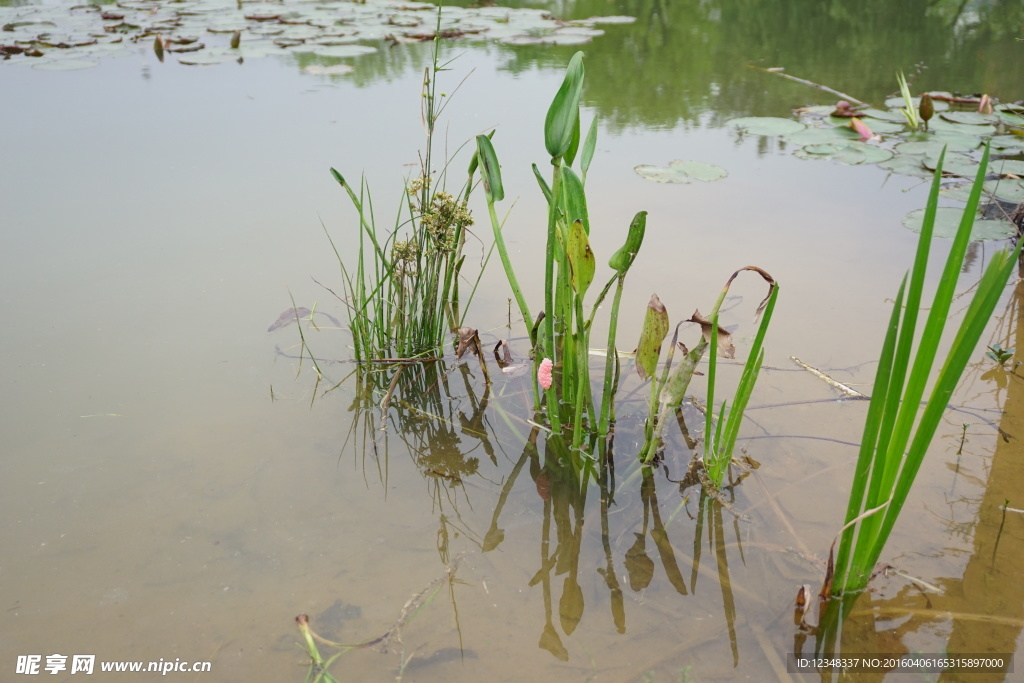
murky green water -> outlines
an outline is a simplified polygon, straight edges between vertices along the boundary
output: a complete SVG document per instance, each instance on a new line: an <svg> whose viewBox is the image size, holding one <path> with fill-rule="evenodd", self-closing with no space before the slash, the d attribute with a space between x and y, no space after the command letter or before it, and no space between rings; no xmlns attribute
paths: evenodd
<svg viewBox="0 0 1024 683"><path fill-rule="evenodd" d="M698 490L680 484L691 454L682 432L673 433L664 466L646 480L634 466L644 395L633 378L625 388L616 438L614 483L582 496L534 456L526 377L497 377L488 394L473 364L425 377L387 411L385 431L378 431L380 394L360 395L349 364L324 362L325 379L317 386L308 361L299 365L296 326L265 331L292 301L345 319L342 305L309 277L337 290L341 280L320 221L341 245L355 234L354 217L327 168L369 177L380 213L391 214L420 147L419 84L429 54L423 45L400 45L351 60L353 73L333 78L310 76L299 57L271 57L205 67L160 63L144 40L89 69L53 72L0 62L4 104L0 278L3 477L0 481L0 666L11 678L19 655L95 654L98 660L212 661L212 674L168 674L181 680L303 681L306 661L293 617L304 612L324 635L348 643L376 638L397 622L404 606L458 560L457 573L388 647L347 652L332 669L341 680L392 680L436 681L782 679L799 633L791 618L797 586L821 583L823 559L842 519L865 404L845 401L790 361L792 355L868 392L889 304L916 242L899 220L923 204L926 187L879 169L799 160L783 145L721 127L735 115L788 115L794 107L834 102L834 96L748 68L786 66L787 72L879 104L896 89L895 71L923 64L913 88L987 92L1009 101L1021 96L1020 5L925 2L851 5L659 2L554 2L559 16L633 15L633 25L613 25L587 46L586 107L603 122L590 182L595 250L603 263L637 210L649 210L648 239L627 284L619 344L632 346L649 294L657 291L675 321L709 305L732 270L752 262L769 270L784 287L742 444L760 467L730 491L734 510L703 514ZM899 575L878 578L841 643L846 653L1016 652L1024 619L1016 574L1022 536L1020 508L1020 379L996 374L979 350L938 438L883 558L943 592L932 594ZM543 161L542 118L573 48L480 44L455 44L448 90L464 78L445 120L449 151L492 126L513 208L507 238L522 282L538 281L544 209L528 164ZM707 161L728 169L728 178L711 184L657 185L638 177L632 167L678 159ZM472 308L471 321L489 342L505 336L508 289L493 263ZM1019 348L1019 290L1011 288L984 342ZM740 326L740 357L761 286L740 280L725 324ZM318 359L349 359L343 330L303 328ZM964 291L995 246L980 243ZM695 437L701 420L690 408L687 424Z"/></svg>

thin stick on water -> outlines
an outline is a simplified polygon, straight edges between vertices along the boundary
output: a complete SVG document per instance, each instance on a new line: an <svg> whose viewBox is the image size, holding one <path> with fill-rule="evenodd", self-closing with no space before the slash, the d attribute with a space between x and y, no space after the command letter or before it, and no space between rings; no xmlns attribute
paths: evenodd
<svg viewBox="0 0 1024 683"><path fill-rule="evenodd" d="M843 99L845 99L852 103L863 105L868 104L854 97L832 88L784 73L781 67L773 68L766 68L753 65L748 65L749 68L758 69L771 74L827 92L838 96Z"/></svg>

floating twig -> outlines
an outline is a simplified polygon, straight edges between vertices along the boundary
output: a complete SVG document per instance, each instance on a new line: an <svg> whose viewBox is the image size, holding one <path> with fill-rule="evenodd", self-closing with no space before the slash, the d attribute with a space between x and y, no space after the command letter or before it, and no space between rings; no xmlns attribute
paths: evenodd
<svg viewBox="0 0 1024 683"><path fill-rule="evenodd" d="M851 102L867 106L868 104L854 97L831 88L811 81L786 74L779 68L765 68L752 65L747 65L751 68L757 69L821 90L831 93Z"/></svg>
<svg viewBox="0 0 1024 683"><path fill-rule="evenodd" d="M861 393L842 383L834 379L817 369L803 362L794 356L790 356L791 360L798 365L839 391L845 394L850 398L854 400L868 400L870 397Z"/></svg>

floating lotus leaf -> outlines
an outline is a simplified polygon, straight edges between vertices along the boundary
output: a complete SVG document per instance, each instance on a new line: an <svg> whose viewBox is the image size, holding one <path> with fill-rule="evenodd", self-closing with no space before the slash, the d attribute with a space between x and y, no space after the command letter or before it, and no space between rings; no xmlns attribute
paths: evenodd
<svg viewBox="0 0 1024 683"><path fill-rule="evenodd" d="M813 144L836 144L860 139L858 134L847 126L834 126L814 128L808 128L785 135L784 139L793 144L803 146Z"/></svg>
<svg viewBox="0 0 1024 683"><path fill-rule="evenodd" d="M845 145L828 143L808 144L794 154L803 158L826 158L835 154L846 147Z"/></svg>
<svg viewBox="0 0 1024 683"><path fill-rule="evenodd" d="M986 195L996 197L1006 202L1019 203L1024 200L1024 185L1020 180L1004 179L986 181L983 187ZM967 201L971 188L971 183L966 183L942 192L945 197L959 201Z"/></svg>
<svg viewBox="0 0 1024 683"><path fill-rule="evenodd" d="M869 119L863 122L871 129L871 132L889 135L893 133L900 133L906 130L906 126L900 123L895 123L891 121L885 121L873 119Z"/></svg>
<svg viewBox="0 0 1024 683"><path fill-rule="evenodd" d="M320 76L336 76L346 74L353 71L354 67L348 64L341 64L327 65L313 64L304 67L303 70L307 73Z"/></svg>
<svg viewBox="0 0 1024 683"><path fill-rule="evenodd" d="M872 108L867 108L862 111L863 116L871 118L898 124L902 127L906 125L906 120L904 116L900 111L890 110L884 110Z"/></svg>
<svg viewBox="0 0 1024 683"><path fill-rule="evenodd" d="M940 117L935 117L929 123L929 129L938 132L953 132L967 135L986 136L990 136L995 135L997 131L996 126L989 123L973 124L967 124L950 121Z"/></svg>
<svg viewBox="0 0 1024 683"><path fill-rule="evenodd" d="M1024 150L1024 136L1008 134L1004 135L993 136L991 139L992 150L997 152L1018 153Z"/></svg>
<svg viewBox="0 0 1024 683"><path fill-rule="evenodd" d="M943 142L933 137L923 141L910 141L897 144L894 149L899 154L930 156L937 157L942 151L944 147Z"/></svg>
<svg viewBox="0 0 1024 683"><path fill-rule="evenodd" d="M359 44L350 44L348 45L312 46L305 46L299 51L308 52L312 52L317 55L323 57L354 57L361 56L377 52L376 48Z"/></svg>
<svg viewBox="0 0 1024 683"><path fill-rule="evenodd" d="M981 145L982 140L979 136L967 135L950 131L912 131L903 136L904 142L899 144L914 143L921 143L925 145L918 151L908 153L937 153L944 145L950 152L965 152L975 150ZM903 151L901 147L897 144L897 152Z"/></svg>
<svg viewBox="0 0 1024 683"><path fill-rule="evenodd" d="M976 219L972 228L970 241L984 241L1004 239L1014 236L1017 232L1016 226L1007 220L995 219L984 219L979 215ZM963 213L962 208L954 207L939 207L936 212L936 216L933 235L942 238L952 239L957 232ZM914 232L920 233L922 226L925 209L918 209L907 214L902 221L903 225Z"/></svg>
<svg viewBox="0 0 1024 683"><path fill-rule="evenodd" d="M1011 126L1024 127L1024 116L1019 113L1007 111L996 111L995 116L1003 123Z"/></svg>
<svg viewBox="0 0 1024 683"><path fill-rule="evenodd" d="M223 54L207 52L199 52L182 55L178 57L178 62L184 65L191 65L204 66L225 63L238 60L238 55Z"/></svg>
<svg viewBox="0 0 1024 683"><path fill-rule="evenodd" d="M894 111L901 116L899 109L906 106L904 99L901 97L893 97L884 101L884 105ZM935 112L945 111L950 108L949 102L933 98L933 107ZM912 97L911 100L913 107L918 108L920 104L920 97ZM942 93L933 93L937 95Z"/></svg>
<svg viewBox="0 0 1024 683"><path fill-rule="evenodd" d="M743 117L727 121L726 125L734 127L744 132L756 135L775 136L783 136L806 129L805 125L794 120L776 117Z"/></svg>
<svg viewBox="0 0 1024 683"><path fill-rule="evenodd" d="M601 24L624 24L633 23L636 21L636 17L628 16L623 16L618 16L592 17L581 21L588 23Z"/></svg>
<svg viewBox="0 0 1024 683"><path fill-rule="evenodd" d="M979 161L969 156L956 153L947 153L943 163L943 175L956 175L968 178L974 178L977 174L979 165ZM931 171L935 170L938 160L938 155L926 155L921 164L927 169Z"/></svg>
<svg viewBox="0 0 1024 683"><path fill-rule="evenodd" d="M570 25L556 30L555 35L578 35L592 37L600 36L605 34L604 30L581 26Z"/></svg>
<svg viewBox="0 0 1024 683"><path fill-rule="evenodd" d="M946 146L948 151L957 152L964 152L976 150L981 146L982 142L981 138L971 135L967 135L952 131L937 131L934 138Z"/></svg>
<svg viewBox="0 0 1024 683"><path fill-rule="evenodd" d="M889 134L903 132L906 128L905 123L898 123L877 119L868 119L863 121L870 129L875 134ZM829 117L828 121L835 126L848 126L851 119L840 117Z"/></svg>
<svg viewBox="0 0 1024 683"><path fill-rule="evenodd" d="M665 167L661 167L646 165L635 166L635 172L646 179L662 183L687 183L694 179L709 182L723 178L728 175L726 170L720 167L705 162L673 160Z"/></svg>
<svg viewBox="0 0 1024 683"><path fill-rule="evenodd" d="M894 155L891 151L857 141L844 144L840 143L825 143L808 145L795 152L796 157L811 159L831 159L846 164L853 165L865 163L873 164L890 159Z"/></svg>
<svg viewBox="0 0 1024 683"><path fill-rule="evenodd" d="M213 48L180 58L181 63L195 64L224 62L226 56L217 50L219 44L209 36L226 37L241 32L247 41L256 38L276 38L283 47L302 47L297 44L344 32L364 42L382 39L404 26L416 41L434 33L436 17L434 4L388 0L360 0L356 2L306 2L299 0L253 3L231 0L122 0L97 6L83 4L69 8L66 3L10 3L0 0L0 22L4 27L2 44L21 46L34 55L15 52L5 53L5 64L27 64L41 67L51 61L49 52L68 52L68 58L79 58L86 45L113 44L109 39L116 36L121 50L130 49L141 41L152 41L155 35L170 36L186 32L200 36ZM441 17L441 29L451 32L452 39L499 40L519 36L521 41L554 44L579 44L604 33L594 25L632 22L633 17L597 17L567 24L541 9L496 7L474 8L446 7ZM230 57L286 54L285 49L240 52ZM74 61L67 64L48 68L76 68ZM356 55L350 48L337 54ZM110 46L96 55L114 51ZM181 48L177 44L167 52Z"/></svg>
<svg viewBox="0 0 1024 683"><path fill-rule="evenodd" d="M977 173L979 161L971 157L960 154L947 154L943 166L943 174L963 176L969 178L974 178ZM1010 174L1024 177L1024 161L1019 160L1001 159L990 158L986 173L991 174L997 174L1001 175ZM934 170L938 158L929 156L925 158L923 163L926 168Z"/></svg>
<svg viewBox="0 0 1024 683"><path fill-rule="evenodd" d="M834 155L833 159L841 163L853 165L865 163L868 164L876 164L887 160L893 158L893 152L889 150L863 143L854 143L847 146Z"/></svg>
<svg viewBox="0 0 1024 683"><path fill-rule="evenodd" d="M836 105L814 105L800 108L797 113L801 115L806 115L826 117L831 115L836 109Z"/></svg>
<svg viewBox="0 0 1024 683"><path fill-rule="evenodd" d="M1000 179L985 182L984 187L985 191L1004 200L1016 203L1024 202L1024 184L1021 180L1005 179Z"/></svg>
<svg viewBox="0 0 1024 683"><path fill-rule="evenodd" d="M932 177L932 172L927 170L923 165L925 155L898 153L890 159L879 163L878 166L884 170L899 174L925 178Z"/></svg>
<svg viewBox="0 0 1024 683"><path fill-rule="evenodd" d="M994 115L987 115L976 112L968 111L947 111L940 114L941 119L955 123L974 125L986 125L998 122L998 118Z"/></svg>
<svg viewBox="0 0 1024 683"><path fill-rule="evenodd" d="M1013 174L1024 178L1024 161L1020 160L1002 159L995 159L990 161L989 166L989 171L993 173L997 173L1002 175L1007 174Z"/></svg>
<svg viewBox="0 0 1024 683"><path fill-rule="evenodd" d="M589 36L572 33L562 33L560 28L559 30L545 37L540 41L542 44L561 45L579 45L587 43L593 39Z"/></svg>

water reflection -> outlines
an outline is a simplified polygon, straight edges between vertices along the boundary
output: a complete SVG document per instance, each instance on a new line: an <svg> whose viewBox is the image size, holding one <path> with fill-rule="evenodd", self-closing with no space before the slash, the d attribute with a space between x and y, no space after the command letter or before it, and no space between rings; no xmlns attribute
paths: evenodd
<svg viewBox="0 0 1024 683"><path fill-rule="evenodd" d="M357 398L350 406L355 427L348 449L371 455L362 462L369 481L376 477L385 483L407 455L426 483L436 517L438 566L447 566L459 553L473 549L498 562L529 567L524 589L540 592L531 604L536 622L536 647L560 663L576 659L571 642L586 620L590 639L597 631L643 634L651 628L642 615L651 599L669 613L686 614L695 599L703 612L713 605L731 666L739 667L746 637L739 630L749 615L769 612L769 605L746 585L734 585L730 566L737 558L745 564L751 550L744 550L743 527L751 521L735 511L736 494L751 471L742 472L718 499L702 494L698 477L688 467L694 441L686 427L686 417L700 418L692 408L677 412L683 454L655 469L637 467L635 445L615 455L613 439L595 445L602 464L596 481L582 486L568 459L566 442L523 417L531 414L528 384L524 379L492 373L498 380L489 386L465 364L449 362L377 371L356 371ZM629 445L639 438L640 422L622 418L616 436ZM533 538L535 561L524 558L521 545ZM522 443L520 453L514 458L499 444ZM617 477L616 462L626 470Z"/></svg>
<svg viewBox="0 0 1024 683"><path fill-rule="evenodd" d="M877 103L896 89L895 72L922 66L913 86L920 90L982 90L1003 95L1006 100L1017 96L1024 73L1016 41L1024 16L1024 8L1017 2L984 3L967 12L965 3L918 0L897 3L875 0L854 5L806 0L771 3L644 0L580 0L560 6L573 18L612 13L638 17L635 27L613 27L586 49L588 78L585 98L615 130L632 127L664 128L717 126L729 118L754 114L786 116L796 107L820 99L820 94L803 86L768 82L765 76L747 68L747 64L784 68L791 73ZM505 68L516 75L540 66L563 65L572 51L556 48L542 53L513 49Z"/></svg>

